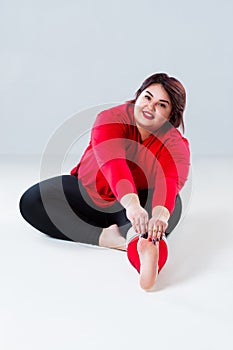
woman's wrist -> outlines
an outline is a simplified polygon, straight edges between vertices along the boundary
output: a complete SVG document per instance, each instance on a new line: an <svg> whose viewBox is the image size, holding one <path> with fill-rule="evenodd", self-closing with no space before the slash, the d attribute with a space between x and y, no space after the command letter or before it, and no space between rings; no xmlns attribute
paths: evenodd
<svg viewBox="0 0 233 350"><path fill-rule="evenodd" d="M130 208L128 207L136 206L140 206L140 203L138 195L134 193L129 193L125 195L121 198L120 202L122 206L126 209Z"/></svg>
<svg viewBox="0 0 233 350"><path fill-rule="evenodd" d="M170 213L168 209L166 207L158 205L159 206L155 206L152 210L152 217L156 217L158 219L162 219L168 221L168 220L170 217Z"/></svg>

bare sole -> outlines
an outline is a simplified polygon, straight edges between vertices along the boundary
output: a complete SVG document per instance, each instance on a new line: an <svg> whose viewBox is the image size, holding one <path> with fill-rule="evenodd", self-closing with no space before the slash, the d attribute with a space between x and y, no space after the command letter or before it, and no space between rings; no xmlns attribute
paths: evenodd
<svg viewBox="0 0 233 350"><path fill-rule="evenodd" d="M159 251L158 244L155 245L151 242L146 239L140 237L137 244L137 248L140 260L141 267L140 268L140 284L141 288L147 291L151 291L154 290L157 277L158 273L158 263Z"/></svg>

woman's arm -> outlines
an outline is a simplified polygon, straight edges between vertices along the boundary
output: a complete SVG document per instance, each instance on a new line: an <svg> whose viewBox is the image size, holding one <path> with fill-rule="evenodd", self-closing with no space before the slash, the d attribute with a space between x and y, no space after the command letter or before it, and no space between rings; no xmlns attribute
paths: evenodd
<svg viewBox="0 0 233 350"><path fill-rule="evenodd" d="M91 139L94 155L100 170L104 176L114 195L118 201L125 195L129 193L137 194L136 186L130 169L127 163L126 151L128 140L128 133L127 131L130 126L127 123L121 116L107 110L100 113L97 118L92 130Z"/></svg>
<svg viewBox="0 0 233 350"><path fill-rule="evenodd" d="M154 192L152 202L152 208L158 206L162 206L168 209L169 213L171 214L174 208L177 195L184 185L188 177L189 170L190 164L190 153L189 148L188 141L180 135L176 129L172 131L169 140L165 142L157 158L157 162L155 172L155 181Z"/></svg>
<svg viewBox="0 0 233 350"><path fill-rule="evenodd" d="M190 152L187 140L181 136L177 130L172 130L171 136L168 141L164 145L160 153L157 158L158 159L156 172L154 192L152 202L152 217L149 222L148 227L148 236L151 238L155 238L160 239L167 228L168 224L168 220L174 208L176 196L184 185L187 179L190 165Z"/></svg>
<svg viewBox="0 0 233 350"><path fill-rule="evenodd" d="M132 173L127 162L126 149L128 145L128 129L131 124L127 124L127 120L121 119L121 115L108 115L109 111L107 111L100 113L92 130L92 138L93 151L99 167L116 198L126 210L126 215L132 224L135 231L139 233L143 233L147 232L148 222L149 219L148 214L145 209L141 207L136 187Z"/></svg>

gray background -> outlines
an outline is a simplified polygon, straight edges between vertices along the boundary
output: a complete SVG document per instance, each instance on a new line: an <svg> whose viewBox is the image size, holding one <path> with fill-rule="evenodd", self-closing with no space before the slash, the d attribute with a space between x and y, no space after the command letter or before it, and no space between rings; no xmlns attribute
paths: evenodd
<svg viewBox="0 0 233 350"><path fill-rule="evenodd" d="M0 348L6 350L101 350L138 349L215 350L233 348L232 328L233 320L233 261L232 180L233 166L231 89L233 69L232 38L233 1L162 1L101 1L0 0L0 114L1 118L0 155L0 221L1 233L0 256ZM189 209L186 215L169 239L169 263L159 276L156 293L143 293L138 284L138 274L131 266L123 252L97 247L50 239L25 223L19 212L18 203L21 196L28 187L39 181L39 159L49 140L56 141L66 154L66 137L59 137L59 132L75 135L75 130L67 128L71 116L84 109L77 129L77 136L89 126L90 119L88 111L92 106L125 101L132 96L145 77L161 70L179 78L187 88L188 100L186 115L186 134L190 141L193 155L194 183ZM53 167L54 175L60 173ZM70 169L64 163L64 170ZM186 185L185 190L192 188Z"/></svg>
<svg viewBox="0 0 233 350"><path fill-rule="evenodd" d="M180 79L187 91L187 106L185 115L186 129L185 135L190 139L192 155L232 155L233 149L232 133L233 119L231 106L233 69L232 26L233 3L229 0L217 1L151 1L119 0L114 2L106 0L95 1L53 0L28 1L5 0L0 2L0 50L0 72L1 154L41 154L54 131L72 115L93 106L108 103L121 103L131 98L144 79L151 74L157 72L165 72ZM85 128L86 118L80 118L80 123Z"/></svg>

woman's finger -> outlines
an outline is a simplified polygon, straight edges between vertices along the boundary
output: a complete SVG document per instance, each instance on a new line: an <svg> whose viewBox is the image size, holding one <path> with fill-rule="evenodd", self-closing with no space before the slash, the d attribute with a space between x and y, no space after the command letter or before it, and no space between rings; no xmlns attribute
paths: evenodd
<svg viewBox="0 0 233 350"><path fill-rule="evenodd" d="M134 228L136 233L140 233L140 226L138 222L137 221L134 225Z"/></svg>
<svg viewBox="0 0 233 350"><path fill-rule="evenodd" d="M140 229L141 233L145 233L146 232L147 220L147 219L144 215L140 217L139 221L140 225Z"/></svg>
<svg viewBox="0 0 233 350"><path fill-rule="evenodd" d="M156 239L157 238L158 230L158 226L156 225L154 225L152 233L152 239Z"/></svg>
<svg viewBox="0 0 233 350"><path fill-rule="evenodd" d="M142 213L136 217L134 221L134 225L136 229L136 232L139 233L145 233L147 231L148 217L143 213Z"/></svg>
<svg viewBox="0 0 233 350"><path fill-rule="evenodd" d="M155 236L157 231L156 230L156 226L157 225L153 224L148 231L148 237L151 241L152 240L154 236Z"/></svg>
<svg viewBox="0 0 233 350"><path fill-rule="evenodd" d="M146 233L147 231L146 225L144 221L144 224L143 221L140 225L140 233Z"/></svg>
<svg viewBox="0 0 233 350"><path fill-rule="evenodd" d="M152 239L153 229L153 227L149 227L148 230L148 238Z"/></svg>
<svg viewBox="0 0 233 350"><path fill-rule="evenodd" d="M161 236L162 238L163 231L163 227L161 224L157 226L157 237L160 241Z"/></svg>

